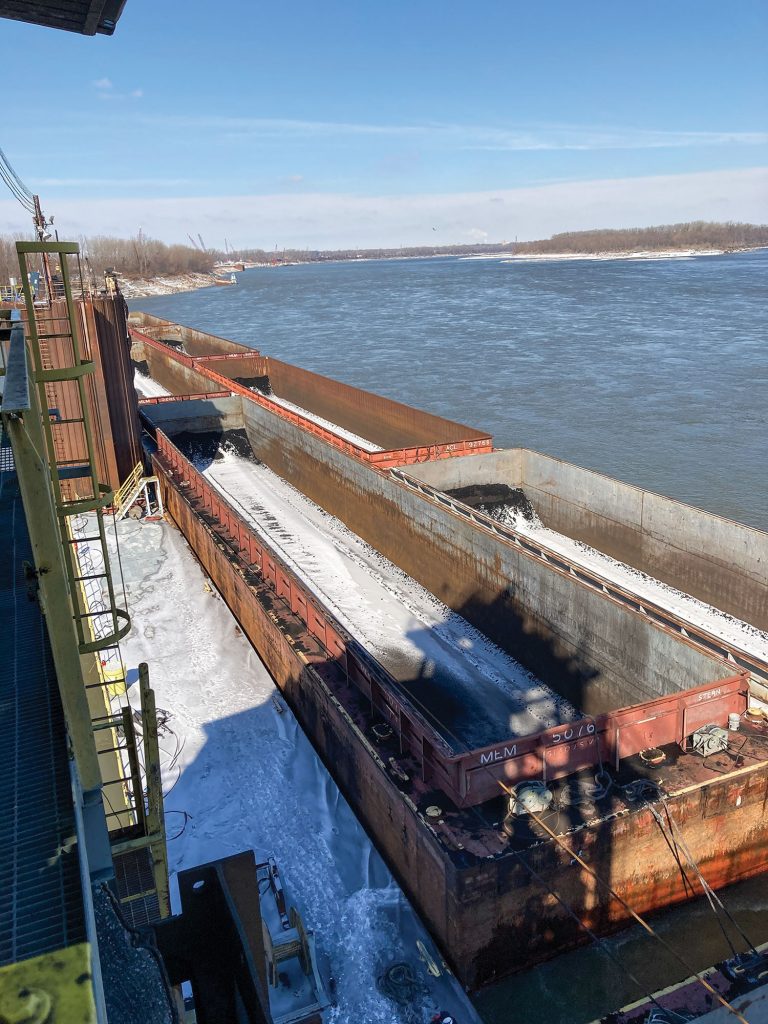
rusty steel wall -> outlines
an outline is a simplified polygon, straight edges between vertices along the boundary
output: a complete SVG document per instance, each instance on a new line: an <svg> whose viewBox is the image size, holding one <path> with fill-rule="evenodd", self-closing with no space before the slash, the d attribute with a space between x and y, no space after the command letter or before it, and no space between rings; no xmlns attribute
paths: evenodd
<svg viewBox="0 0 768 1024"><path fill-rule="evenodd" d="M241 378L257 378L269 376L269 360L257 353L252 352L246 355L234 353L210 356L201 356L196 358L197 365L203 368L211 369L230 379Z"/></svg>
<svg viewBox="0 0 768 1024"><path fill-rule="evenodd" d="M330 424L323 426L307 415L285 407L267 395L255 391L233 378L240 375L227 369L232 365L248 371L250 376L266 376L260 371L268 369L270 360L255 353L245 358L238 353L194 358L131 326L131 335L134 342L133 357L137 363L146 362L152 376L174 394L207 390L201 382L204 376L208 381L208 390L229 386L233 392L267 409L280 419L296 424L305 431L321 438L328 444L380 469L432 460L453 458L461 454L475 454L492 450L492 438L472 431L460 424L452 424L456 432L449 442L435 441L392 450L371 451L342 435ZM425 423L432 418L415 410L409 410L417 419L420 415ZM397 405L385 399L377 399L384 407ZM457 435L468 429L473 436L466 439ZM441 421L444 426L451 421Z"/></svg>
<svg viewBox="0 0 768 1024"><path fill-rule="evenodd" d="M768 534L654 493L532 451L523 452L523 485L546 525L594 547L763 630L768 630Z"/></svg>
<svg viewBox="0 0 768 1024"><path fill-rule="evenodd" d="M435 463L409 469L409 474L439 490L498 483L523 488L545 526L578 540L764 630L768 629L768 534L621 481L532 450L517 448L469 459L457 458L448 463Z"/></svg>
<svg viewBox="0 0 768 1024"><path fill-rule="evenodd" d="M161 350L143 342L132 335L131 357L135 363L146 363L150 376L173 395L200 394L219 389L218 385L213 384L208 376L196 369L191 359L175 358Z"/></svg>
<svg viewBox="0 0 768 1024"><path fill-rule="evenodd" d="M93 362L93 373L84 376L84 384L93 437L98 479L116 490L142 457L139 422L122 297L79 300L75 303L76 323L82 358ZM54 447L58 461L87 461L88 454L84 429L79 423L66 421L80 419L82 412L77 381L59 381L45 384L46 401L51 414ZM45 367L67 368L74 364L74 355L65 300L54 300L50 310L39 313L39 333L62 335L41 339L41 358ZM68 495L86 497L91 493L90 483L71 479L64 487Z"/></svg>
<svg viewBox="0 0 768 1024"><path fill-rule="evenodd" d="M207 394L139 399L139 411L144 414L148 423L159 427L168 434L186 431L220 433L230 430L239 430L243 428L242 399L224 392L217 394Z"/></svg>
<svg viewBox="0 0 768 1024"><path fill-rule="evenodd" d="M490 437L487 433L314 373L270 357L269 362L270 381L276 394L371 441L386 450L422 445L443 444L464 440L478 440Z"/></svg>
<svg viewBox="0 0 768 1024"><path fill-rule="evenodd" d="M379 758L324 683L308 640L290 633L268 601L263 605L246 579L247 567L193 508L157 462L167 508L262 657L327 766L407 894L418 909L461 982L473 990L586 941L584 931L549 893L552 888L586 925L601 935L627 925L626 914L618 903L596 888L552 841L545 840L519 854L510 850L496 857L482 860L448 847L425 821L422 810L405 798ZM715 888L764 871L764 850L768 837L768 762L764 761L678 790L671 786L668 805L704 875ZM649 811L626 803L618 813L593 820L566 838L639 913L648 913L692 896L667 841ZM543 887L532 878L526 863L543 879Z"/></svg>
<svg viewBox="0 0 768 1024"><path fill-rule="evenodd" d="M377 711L397 735L401 754L409 755L418 766L419 776L430 786L442 789L458 807L475 806L499 795L499 782L510 784L530 778L558 779L583 769L613 763L618 771L620 761L645 749L673 744L682 746L688 735L705 724L727 725L729 713L743 714L746 709L747 672L663 696L659 699L521 737L501 734L495 743L473 750L445 735L427 708L417 708L395 679L337 619L334 612L311 594L307 585L171 442L163 430L155 427L156 460L177 481L183 481L185 496L258 576L320 644L327 658L343 666L345 679L365 698L366 705ZM221 402L215 408L227 412ZM190 406L179 402L182 411Z"/></svg>
<svg viewBox="0 0 768 1024"><path fill-rule="evenodd" d="M130 354L130 342L127 329L125 303L121 296L106 296L77 302L85 337L95 366L94 417L98 415L109 467L106 483L116 490L143 458L140 427Z"/></svg>
<svg viewBox="0 0 768 1024"><path fill-rule="evenodd" d="M77 380L49 381L44 387L46 407L49 411L54 452L57 462L86 464L89 458L85 431L80 422L83 412ZM39 358L44 369L65 369L74 366L75 357L66 304L64 299L54 301L49 309L36 311L36 324L39 337ZM87 409L91 420L97 476L101 482L110 483L118 477L109 423L105 416L106 402L103 379L95 372L83 378ZM66 498L94 498L90 477L65 480L62 490ZM94 360L90 339L84 332L80 312L74 328L78 333L81 357L85 360ZM22 313L23 319L27 320L25 308Z"/></svg>
<svg viewBox="0 0 768 1024"><path fill-rule="evenodd" d="M130 314L130 325L159 340L174 339L181 341L187 354L193 357L241 352L251 355L257 350L222 338L142 312L137 311Z"/></svg>
<svg viewBox="0 0 768 1024"><path fill-rule="evenodd" d="M491 983L508 974L511 951L522 951L523 967L548 959L589 939L551 892L573 909L582 923L600 936L619 930L632 922L623 907L571 861L567 853L548 840L524 852L521 860L511 854L454 872L454 884L447 887L447 947L463 949L461 974L473 988ZM715 890L766 871L764 845L768 839L768 763L764 762L669 794L666 803L704 877ZM667 835L663 834L649 810L626 803L616 817L593 821L562 838L639 913L645 915L685 901L701 891L696 883L685 881ZM527 864L543 879L543 885L533 878Z"/></svg>

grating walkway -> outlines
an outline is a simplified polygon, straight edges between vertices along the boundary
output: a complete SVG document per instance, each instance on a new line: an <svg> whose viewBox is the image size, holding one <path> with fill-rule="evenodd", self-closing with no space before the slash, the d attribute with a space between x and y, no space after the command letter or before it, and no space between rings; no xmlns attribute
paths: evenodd
<svg viewBox="0 0 768 1024"><path fill-rule="evenodd" d="M128 925L134 929L159 921L161 917L149 849L145 848L125 853L114 858L115 877L115 886L118 898L121 902L121 911Z"/></svg>
<svg viewBox="0 0 768 1024"><path fill-rule="evenodd" d="M74 841L75 830L64 722L44 621L38 603L31 598L22 562L33 560L11 450L4 437L0 443L0 685L0 965L40 954L86 939L78 858Z"/></svg>

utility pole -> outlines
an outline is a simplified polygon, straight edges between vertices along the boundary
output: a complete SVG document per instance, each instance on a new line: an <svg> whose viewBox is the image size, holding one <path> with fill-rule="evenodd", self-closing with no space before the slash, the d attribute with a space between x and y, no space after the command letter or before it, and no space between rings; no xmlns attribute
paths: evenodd
<svg viewBox="0 0 768 1024"><path fill-rule="evenodd" d="M34 224L38 242L44 243L51 235L47 230L49 224L46 220L41 209L40 199L38 195L33 195L34 214L33 215ZM49 307L54 299L52 277L49 256L45 251L42 255L43 274L45 282L47 300Z"/></svg>

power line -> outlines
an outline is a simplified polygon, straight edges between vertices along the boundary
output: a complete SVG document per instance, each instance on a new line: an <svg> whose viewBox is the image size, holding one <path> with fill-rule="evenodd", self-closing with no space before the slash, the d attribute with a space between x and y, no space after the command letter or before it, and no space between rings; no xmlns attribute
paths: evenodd
<svg viewBox="0 0 768 1024"><path fill-rule="evenodd" d="M8 170L10 174L17 184L20 189L30 200L33 198L33 194L20 178L13 168L2 149L0 147L0 161Z"/></svg>
<svg viewBox="0 0 768 1024"><path fill-rule="evenodd" d="M35 211L33 194L18 175L13 168L2 149L0 149L0 176L19 203L30 213L34 214Z"/></svg>
<svg viewBox="0 0 768 1024"><path fill-rule="evenodd" d="M0 162L0 175L12 194L29 214L34 214L34 205L26 198L25 194L18 190L13 180L5 169L4 165Z"/></svg>

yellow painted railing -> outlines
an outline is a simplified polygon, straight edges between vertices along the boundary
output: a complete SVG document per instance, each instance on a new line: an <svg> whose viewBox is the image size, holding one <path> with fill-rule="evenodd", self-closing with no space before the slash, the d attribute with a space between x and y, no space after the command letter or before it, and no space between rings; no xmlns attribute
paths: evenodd
<svg viewBox="0 0 768 1024"><path fill-rule="evenodd" d="M138 487L144 471L141 462L137 464L116 492L114 496L114 506L118 513L122 512L123 504L135 491Z"/></svg>

